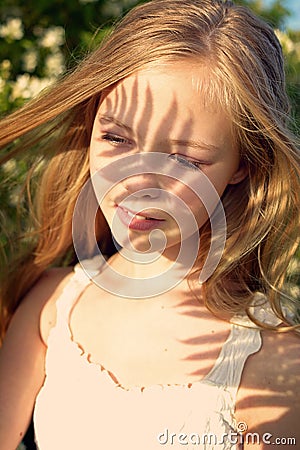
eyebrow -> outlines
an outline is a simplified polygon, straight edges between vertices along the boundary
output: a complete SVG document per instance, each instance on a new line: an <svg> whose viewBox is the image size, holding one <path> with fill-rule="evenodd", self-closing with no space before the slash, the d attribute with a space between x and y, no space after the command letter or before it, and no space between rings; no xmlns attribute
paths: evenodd
<svg viewBox="0 0 300 450"><path fill-rule="evenodd" d="M220 148L211 144L209 144L199 140L192 140L172 139L168 139L163 142L159 143L162 144L168 143L166 144L173 146L177 146L188 147L200 150L207 150L216 152L221 150ZM125 124L113 117L105 115L101 115L99 118L99 122L102 124L106 124L113 123L119 127L125 129L129 133L133 134L133 129L129 126Z"/></svg>
<svg viewBox="0 0 300 450"><path fill-rule="evenodd" d="M177 140L173 139L167 141L172 145L174 145L188 147L194 148L200 150L208 150L216 152L216 151L220 151L220 148L211 144L204 143L203 141L187 140Z"/></svg>
<svg viewBox="0 0 300 450"><path fill-rule="evenodd" d="M113 117L105 115L101 115L99 118L100 125L101 124L106 124L113 123L119 127L125 129L127 132L132 133L133 133L133 129L127 125L118 120Z"/></svg>

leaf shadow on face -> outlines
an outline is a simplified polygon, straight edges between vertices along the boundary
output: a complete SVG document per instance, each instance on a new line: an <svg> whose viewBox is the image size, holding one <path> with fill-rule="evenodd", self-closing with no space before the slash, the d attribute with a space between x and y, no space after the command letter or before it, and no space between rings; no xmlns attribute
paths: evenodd
<svg viewBox="0 0 300 450"><path fill-rule="evenodd" d="M148 175L146 162L143 166L143 156L151 154L157 156L157 169L164 174L168 184L168 191L178 199L177 208L173 208L175 221L180 216L183 222L183 210L178 203L181 198L185 202L184 189L189 191L190 201L198 202L201 213L207 220L207 213L199 198L199 194L190 186L194 185L200 186L202 172L196 166L181 158L180 164L176 160L161 159L161 155L167 155L171 156L171 152L177 153L181 152L172 141L185 142L195 129L192 117L181 118L182 123L178 125L178 106L176 97L173 98L169 105L161 106L166 108L158 125L152 123L156 113L154 109L153 94L149 85L141 92L143 88L139 86L139 79L135 77L130 88L125 89L122 83L118 85L104 96L97 115L112 118L112 123L125 124L124 128L118 124L116 130L112 134L116 133L118 139L129 139L134 141L131 149L120 149L116 146L101 147L101 156L107 160L111 159L114 163L120 161L124 158L124 165L120 167L110 163L105 167L101 167L101 176L112 182L119 177L128 178L127 184L129 193L143 188L147 188L149 184L140 178L150 175L150 166ZM143 175L130 176L130 169L134 169L134 164L138 165L139 155ZM137 156L132 161L125 158L129 156ZM155 173L151 172L154 181ZM174 133L177 139L172 139Z"/></svg>

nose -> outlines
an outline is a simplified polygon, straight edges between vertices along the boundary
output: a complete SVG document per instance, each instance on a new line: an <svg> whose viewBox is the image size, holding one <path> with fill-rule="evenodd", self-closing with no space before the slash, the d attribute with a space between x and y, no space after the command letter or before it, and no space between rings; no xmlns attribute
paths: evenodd
<svg viewBox="0 0 300 450"><path fill-rule="evenodd" d="M159 191L159 185L157 175L150 173L144 173L129 177L123 180L122 183L125 188L133 197L140 198L144 198L153 199L158 198L160 194Z"/></svg>

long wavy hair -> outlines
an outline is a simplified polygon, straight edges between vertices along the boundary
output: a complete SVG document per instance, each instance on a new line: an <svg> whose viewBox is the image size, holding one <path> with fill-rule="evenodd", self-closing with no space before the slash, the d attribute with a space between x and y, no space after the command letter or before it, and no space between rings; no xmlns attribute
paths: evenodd
<svg viewBox="0 0 300 450"><path fill-rule="evenodd" d="M284 61L280 45L271 27L246 8L225 0L154 0L134 8L120 21L97 49L84 59L72 73L66 75L47 91L3 120L0 131L0 146L5 147L3 161L28 151L37 155L38 167L42 173L33 203L32 220L25 238L26 245L13 263L7 263L1 293L1 336L5 332L11 317L23 297L46 269L53 264L60 264L63 258L72 248L72 218L76 200L89 175L89 159L88 152L92 127L101 94L104 90L148 65L183 59L188 63L192 59L208 66L211 79L210 93L230 116L242 159L248 168L248 177L237 185L228 186L222 198L227 220L227 239L225 249L218 267L204 285L206 306L214 313L232 314L248 310L256 291L261 291L266 295L274 311L284 321L280 299L288 265L297 248L299 236L299 156L296 139L290 131L289 104L285 89ZM100 210L96 227L100 245L104 245L108 237L107 227ZM12 149L5 148L13 143Z"/></svg>

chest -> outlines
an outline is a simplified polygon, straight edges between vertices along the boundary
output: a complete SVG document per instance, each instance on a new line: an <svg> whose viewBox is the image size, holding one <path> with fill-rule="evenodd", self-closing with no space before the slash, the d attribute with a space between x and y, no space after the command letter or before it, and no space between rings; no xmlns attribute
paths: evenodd
<svg viewBox="0 0 300 450"><path fill-rule="evenodd" d="M158 384L185 384L197 381L206 375L212 367L229 332L229 324L211 317L201 304L191 296L171 293L159 298L143 300L131 300L115 297L108 293L99 292L97 287L91 286L86 291L74 309L70 319L70 325L74 339L90 357L91 361L101 365L110 371L118 382L128 387L135 386L144 386Z"/></svg>

